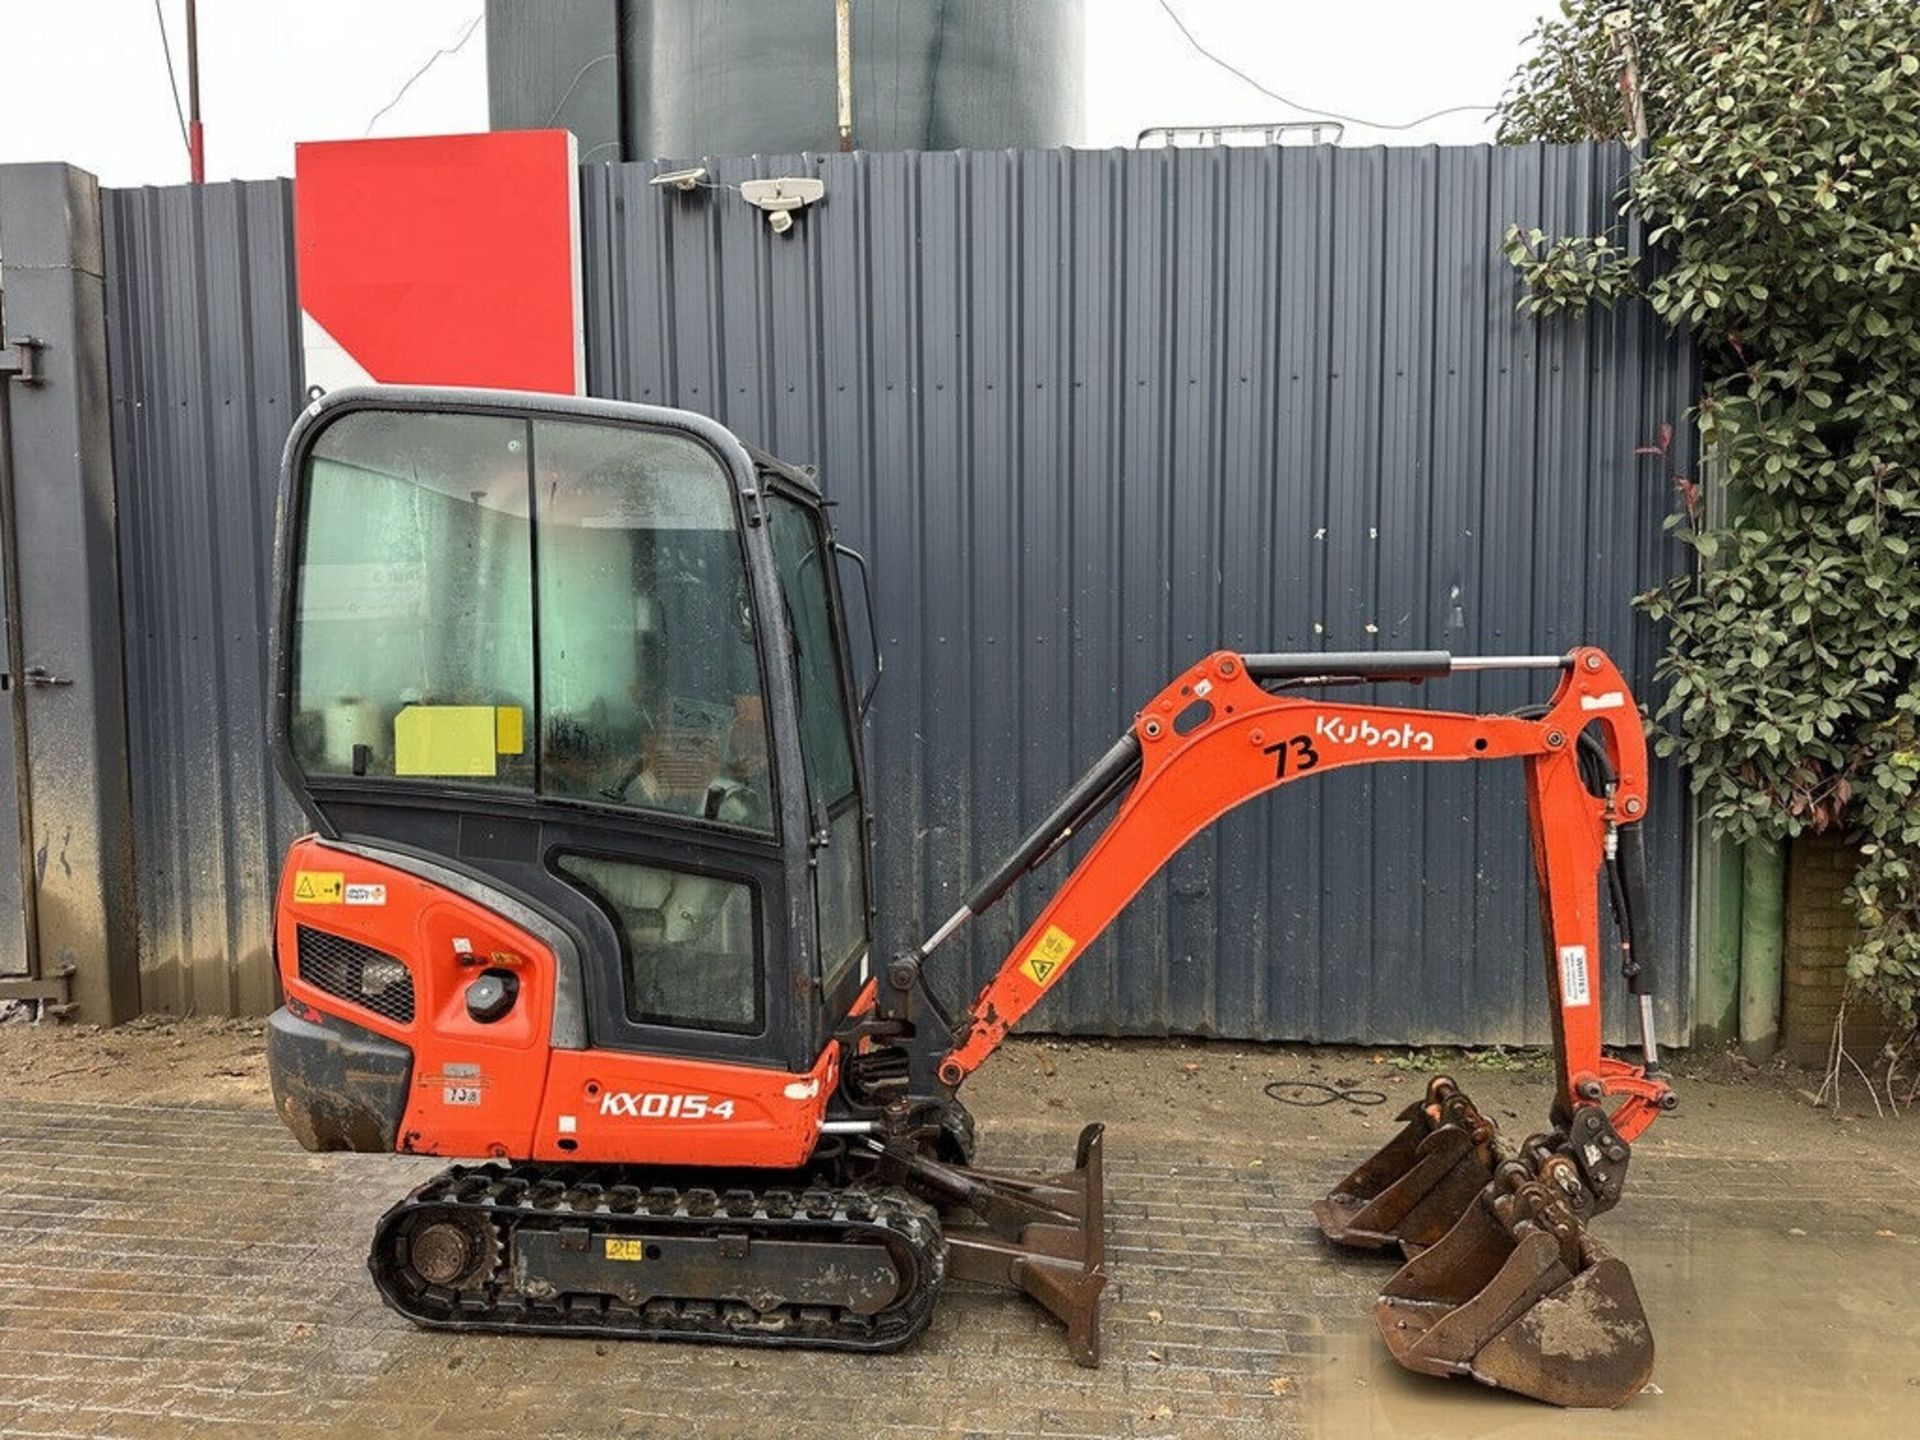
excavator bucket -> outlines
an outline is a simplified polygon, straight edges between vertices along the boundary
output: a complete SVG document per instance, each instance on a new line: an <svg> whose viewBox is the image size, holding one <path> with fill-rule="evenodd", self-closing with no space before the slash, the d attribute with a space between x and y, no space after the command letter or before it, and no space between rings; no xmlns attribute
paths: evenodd
<svg viewBox="0 0 1920 1440"><path fill-rule="evenodd" d="M1313 1211L1324 1234L1337 1243L1363 1249L1397 1248L1410 1257L1444 1237L1491 1179L1494 1168L1494 1127L1450 1078L1442 1076L1430 1080L1425 1098L1408 1106L1397 1118L1405 1123L1395 1137L1346 1177Z"/></svg>
<svg viewBox="0 0 1920 1440"><path fill-rule="evenodd" d="M1629 1269L1593 1240L1553 1185L1520 1162L1507 1162L1440 1241L1411 1258L1389 1281L1375 1307L1375 1319L1394 1359L1409 1370L1442 1377L1463 1376L1564 1407L1616 1407L1640 1392L1651 1373L1655 1353L1650 1330Z"/></svg>

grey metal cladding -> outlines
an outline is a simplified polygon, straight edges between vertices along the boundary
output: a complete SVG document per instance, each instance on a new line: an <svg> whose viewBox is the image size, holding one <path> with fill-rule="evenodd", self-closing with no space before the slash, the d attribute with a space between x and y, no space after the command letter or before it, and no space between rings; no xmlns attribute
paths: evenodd
<svg viewBox="0 0 1920 1440"><path fill-rule="evenodd" d="M718 189L655 190L645 163L582 168L586 333L592 393L703 410L782 458L817 464L844 536L873 556L886 671L870 727L880 956L921 938L1178 667L1215 647L1550 652L1587 640L1607 646L1647 695L1659 640L1628 600L1685 563L1661 529L1675 471L1691 474L1690 349L1636 302L1578 320L1524 318L1497 242L1509 220L1582 235L1614 226L1627 153L1611 147L880 153L709 160ZM266 563L278 446L299 403L288 192L277 184L108 195L109 266L144 952L155 1007L256 1012L265 1004L271 876L296 816L264 753ZM1047 1000L1033 1026L1082 1033L1537 1043L1549 1038L1519 768L1507 764L1349 770L1243 806L1185 849ZM1687 802L1678 773L1660 766L1649 824L1670 1038L1689 1024ZM984 982L1068 862L1063 856L940 955L940 983L957 999ZM1537 677L1490 675L1378 690L1383 702L1507 710L1541 695ZM820 174L828 192L782 237L725 185L780 174ZM1668 424L1671 455L1640 455Z"/></svg>
<svg viewBox="0 0 1920 1440"><path fill-rule="evenodd" d="M719 188L685 193L649 188L650 165L587 168L583 192L590 387L598 394L702 408L775 454L816 464L848 540L873 554L887 669L871 725L881 954L923 935L1180 665L1216 646L1535 652L1600 642L1648 695L1659 641L1629 598L1685 564L1662 530L1674 471L1690 473L1690 348L1636 302L1578 320L1525 318L1497 241L1509 220L1578 235L1614 227L1628 156L1614 146L790 155L708 161ZM1377 767L1341 773L1242 807L1185 849L1035 1016L1042 1027L1083 1033L1539 1043L1550 1035L1518 766ZM1659 1011L1666 1034L1683 1035L1689 1022L1687 802L1678 774L1659 767L1650 823L1659 905L1653 928L1671 983ZM998 964L1066 863L1062 858L941 957L949 994L968 997ZM1542 697L1538 677L1491 675L1377 693L1386 702L1504 710ZM775 174L819 174L827 195L782 238L725 186ZM1671 455L1639 455L1672 425Z"/></svg>
<svg viewBox="0 0 1920 1440"><path fill-rule="evenodd" d="M266 743L267 655L274 509L280 450L301 403L299 320L294 278L290 181L103 191L109 305L108 334L122 569L143 1008L178 1013L258 1015L272 1008L276 991L271 955L272 889L286 844L302 827L297 805L275 776Z"/></svg>

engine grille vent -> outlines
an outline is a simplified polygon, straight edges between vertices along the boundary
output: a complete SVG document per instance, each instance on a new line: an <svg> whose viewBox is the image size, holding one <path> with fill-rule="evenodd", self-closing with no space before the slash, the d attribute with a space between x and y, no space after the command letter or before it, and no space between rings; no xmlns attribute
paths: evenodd
<svg viewBox="0 0 1920 1440"><path fill-rule="evenodd" d="M400 959L347 938L301 925L297 929L299 979L331 995L367 1009L397 1023L411 1023L416 1009L412 974Z"/></svg>

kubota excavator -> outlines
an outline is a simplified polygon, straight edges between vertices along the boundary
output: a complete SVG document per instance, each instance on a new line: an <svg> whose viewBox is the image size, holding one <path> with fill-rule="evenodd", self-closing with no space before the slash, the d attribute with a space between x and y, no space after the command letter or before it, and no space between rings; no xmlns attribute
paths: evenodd
<svg viewBox="0 0 1920 1440"><path fill-rule="evenodd" d="M271 1018L269 1053L277 1109L304 1146L455 1158L384 1215L368 1263L390 1306L429 1328L888 1351L923 1330L946 1278L1020 1288L1063 1321L1075 1360L1097 1364L1104 1239L1101 1126L1085 1128L1071 1172L1039 1179L980 1170L960 1087L1167 860L1217 816L1268 790L1355 764L1518 760L1525 776L1555 1035L1557 1089L1547 1130L1510 1149L1452 1081L1435 1079L1396 1137L1317 1207L1331 1240L1406 1254L1375 1310L1397 1361L1571 1405L1618 1405L1649 1376L1653 1345L1630 1275L1588 1235L1588 1222L1620 1198L1631 1144L1675 1097L1660 1073L1643 946L1646 757L1639 712L1615 664L1592 647L1548 657L1468 658L1437 652L1210 654L1179 673L952 915L915 947L874 965L869 802L858 731L880 663L858 684L840 586L866 563L837 542L812 475L757 452L713 421L665 408L497 392L374 388L328 394L299 417L286 449L277 560L275 757L315 828L291 847L279 886L275 945L287 1004ZM1104 826L963 1016L944 1014L924 970L943 943L1105 814ZM1342 702L1337 689L1515 667L1553 678L1552 699L1522 714L1473 715ZM1601 1051L1601 874L1644 1038L1640 1064Z"/></svg>

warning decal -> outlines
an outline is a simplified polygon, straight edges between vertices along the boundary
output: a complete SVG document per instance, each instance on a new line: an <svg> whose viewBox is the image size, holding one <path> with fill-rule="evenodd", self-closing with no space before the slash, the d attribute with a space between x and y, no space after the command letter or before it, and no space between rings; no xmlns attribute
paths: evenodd
<svg viewBox="0 0 1920 1440"><path fill-rule="evenodd" d="M1049 926L1020 967L1021 973L1043 989L1073 951L1075 943L1071 936L1057 926Z"/></svg>
<svg viewBox="0 0 1920 1440"><path fill-rule="evenodd" d="M1561 999L1564 1007L1582 1007L1591 1003L1587 966L1587 949L1580 945L1559 946L1558 953L1561 976Z"/></svg>
<svg viewBox="0 0 1920 1440"><path fill-rule="evenodd" d="M301 870L296 873L293 895L294 901L315 904L339 904L343 902L346 887L344 874L340 872L321 872Z"/></svg>
<svg viewBox="0 0 1920 1440"><path fill-rule="evenodd" d="M644 1242L636 1238L606 1237L605 1242L605 1256L607 1260L624 1261L641 1261L644 1257Z"/></svg>

